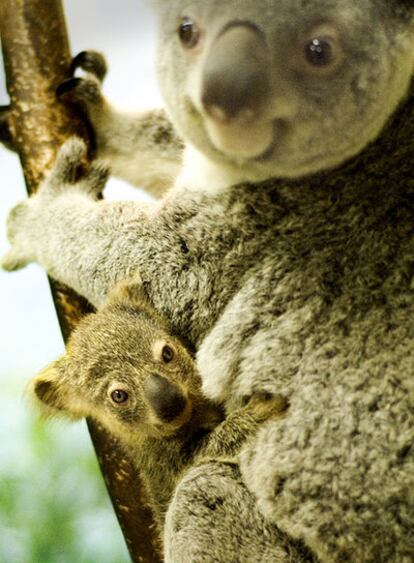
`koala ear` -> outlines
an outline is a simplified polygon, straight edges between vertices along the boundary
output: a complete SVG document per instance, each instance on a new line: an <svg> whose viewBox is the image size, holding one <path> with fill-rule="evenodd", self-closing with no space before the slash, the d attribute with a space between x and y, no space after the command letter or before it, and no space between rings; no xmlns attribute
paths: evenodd
<svg viewBox="0 0 414 563"><path fill-rule="evenodd" d="M110 294L104 307L108 309L117 308L117 309L121 308L132 309L143 314L148 318L153 319L158 325L166 327L167 323L157 312L150 301L146 292L142 285L142 281L139 277L135 276L133 278L120 282Z"/></svg>
<svg viewBox="0 0 414 563"><path fill-rule="evenodd" d="M64 375L67 368L66 363L66 357L63 356L48 366L37 375L30 383L28 389L28 393L33 397L40 408L43 415L48 416L52 416L60 414L73 418L75 414L68 407L68 394L65 389L65 385L63 381Z"/></svg>
<svg viewBox="0 0 414 563"><path fill-rule="evenodd" d="M145 291L139 278L134 278L129 280L123 281L117 285L114 291L110 295L110 300L121 301L126 301L137 304L141 305L145 305L149 303L148 297Z"/></svg>

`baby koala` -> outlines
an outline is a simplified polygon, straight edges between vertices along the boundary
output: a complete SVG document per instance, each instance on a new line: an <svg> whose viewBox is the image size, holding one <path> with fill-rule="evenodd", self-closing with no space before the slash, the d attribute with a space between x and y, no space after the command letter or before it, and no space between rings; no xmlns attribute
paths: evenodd
<svg viewBox="0 0 414 563"><path fill-rule="evenodd" d="M204 460L221 458L225 461L235 463L237 454L246 439L254 434L260 423L272 416L281 416L287 405L283 398L258 395L246 400L246 405L223 420L223 411L201 395L201 382L194 359L185 345L171 333L168 322L155 311L138 282L130 281L119 284L100 311L84 318L71 336L65 354L40 373L30 384L30 388L45 415L64 414L72 418L93 417L119 439L142 477L161 535L163 529L165 514L176 485L186 468Z"/></svg>

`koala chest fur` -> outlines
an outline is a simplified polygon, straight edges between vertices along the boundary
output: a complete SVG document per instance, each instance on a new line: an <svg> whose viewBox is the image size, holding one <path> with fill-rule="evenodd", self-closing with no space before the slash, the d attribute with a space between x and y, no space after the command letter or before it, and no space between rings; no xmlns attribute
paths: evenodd
<svg viewBox="0 0 414 563"><path fill-rule="evenodd" d="M399 136L398 142L392 139L392 123L382 137L354 161L338 171L295 182L271 181L232 187L215 196L193 194L183 191L171 196L148 227L151 242L139 259L138 270L153 302L173 322L174 328L198 348L205 338L198 356L207 391L221 399L231 396L233 401L252 391L236 376L249 354L244 355L239 350L248 348L272 358L258 368L248 384L256 388L263 384L269 392L290 390L299 367L312 364L310 357L329 364L340 350L345 364L395 347L394 338L403 341L413 338L407 321L412 311L411 275L414 246L412 237L413 185L409 169L409 140ZM411 120L411 109L405 108L395 120ZM377 160L380 156L387 173L378 173ZM222 313L224 318L218 329L209 333ZM395 181L389 171L391 166L399 172ZM221 380L212 384L214 371ZM229 383L233 392L228 394Z"/></svg>

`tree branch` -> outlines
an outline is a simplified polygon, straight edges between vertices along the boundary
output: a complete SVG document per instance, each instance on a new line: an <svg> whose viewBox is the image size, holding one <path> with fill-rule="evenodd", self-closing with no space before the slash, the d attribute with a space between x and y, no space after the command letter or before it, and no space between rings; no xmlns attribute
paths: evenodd
<svg viewBox="0 0 414 563"><path fill-rule="evenodd" d="M0 114L0 134L3 141L19 153L29 194L33 193L54 161L57 150L67 137L74 134L87 139L87 128L73 109L62 105L56 99L55 92L56 86L69 76L71 60L61 0L0 0L0 30L6 73L7 85L11 101L10 108L3 108ZM151 513L147 507L140 481L132 465L120 448L116 441L90 419L88 425L103 475L122 529L133 561L156 563L161 561L156 548L157 544ZM62 331L65 341L82 315L90 311L90 306L71 290L51 280L51 288Z"/></svg>

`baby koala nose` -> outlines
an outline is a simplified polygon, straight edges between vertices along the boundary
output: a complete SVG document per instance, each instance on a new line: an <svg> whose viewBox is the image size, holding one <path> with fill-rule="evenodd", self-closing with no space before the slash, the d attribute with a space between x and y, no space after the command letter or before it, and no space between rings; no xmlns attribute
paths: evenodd
<svg viewBox="0 0 414 563"><path fill-rule="evenodd" d="M253 25L248 22L236 22L226 26L216 40L209 53L203 70L201 96L202 105L207 114L214 120L222 122L234 120L251 121L260 113L270 90L270 54L263 34Z"/></svg>
<svg viewBox="0 0 414 563"><path fill-rule="evenodd" d="M144 393L152 409L161 422L168 423L172 422L179 418L185 411L189 401L184 395L181 389L174 383L159 374L153 374L144 382Z"/></svg>

